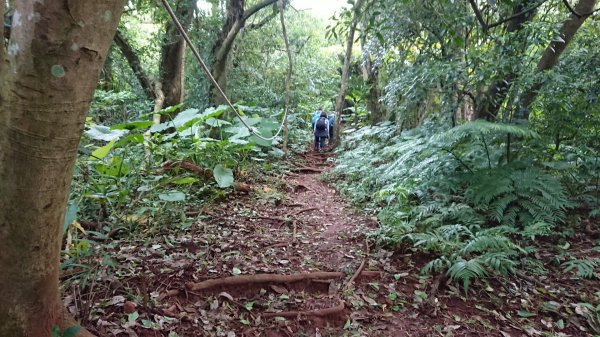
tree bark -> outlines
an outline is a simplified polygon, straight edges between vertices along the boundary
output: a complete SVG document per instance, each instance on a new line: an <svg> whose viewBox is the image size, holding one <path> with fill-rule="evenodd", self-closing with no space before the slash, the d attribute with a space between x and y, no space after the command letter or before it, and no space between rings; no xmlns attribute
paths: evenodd
<svg viewBox="0 0 600 337"><path fill-rule="evenodd" d="M1 51L8 58L0 63L0 245L2 249L0 256L0 336L19 337L23 336L50 337L54 325L64 330L74 323L65 316L59 296L59 265L63 221L77 150L85 119L97 81L124 5L124 0L80 1L54 1L20 0L15 3L15 11L23 20L12 29L8 52ZM91 334L81 331L80 336Z"/></svg>
<svg viewBox="0 0 600 337"><path fill-rule="evenodd" d="M563 24L559 32L562 41L555 40L551 42L544 52L537 66L537 71L541 72L552 69L556 64L560 57L579 29L592 12L598 0L580 0L575 7L569 18ZM544 82L536 81L533 85L524 95L520 103L520 108L518 118L528 120L530 107L542 86ZM579 13L588 13L588 15L579 15Z"/></svg>
<svg viewBox="0 0 600 337"><path fill-rule="evenodd" d="M337 114L334 123L334 146L340 145L341 135L340 129L341 125L342 111L348 89L348 84L352 52L355 32L359 19L359 14L364 0L357 0L354 5L353 10L353 14L348 33L341 78L340 91L336 101L336 105L335 110Z"/></svg>
<svg viewBox="0 0 600 337"><path fill-rule="evenodd" d="M363 55L362 69L363 71L363 79L367 84L369 88L369 92L366 98L366 103L367 109L371 114L371 124L374 125L381 122L385 119L385 113L379 101L381 96L381 92L378 86L379 72L379 64L374 62L369 51L366 46L366 34L363 33L361 40L361 47Z"/></svg>
<svg viewBox="0 0 600 337"><path fill-rule="evenodd" d="M247 20L262 9L277 2L279 0L264 0L252 6L244 11L244 0L228 0L227 5L227 16L216 42L212 50L213 62L211 71L213 76L220 87L226 94L227 82L227 67L229 56L236 38L238 34L245 25ZM210 90L211 94L211 104L216 105L225 104L225 100L213 85Z"/></svg>
<svg viewBox="0 0 600 337"><path fill-rule="evenodd" d="M155 103L155 108L161 109L167 107L177 105L183 102L184 96L184 62L186 44L184 39L173 22L168 21L165 28L165 36L161 50L160 76L162 93L164 97L162 104L158 104L158 99ZM175 13L184 28L189 27L193 14L196 1L192 0L182 0L177 3ZM161 120L164 121L167 116L162 116Z"/></svg>
<svg viewBox="0 0 600 337"><path fill-rule="evenodd" d="M496 79L485 93L480 97L476 118L479 119L486 119L491 120L495 119L510 88L517 75L516 71L509 71L500 78ZM536 11L523 11L533 6L535 0L524 0L513 9L513 18L507 22L506 28L506 32L509 33L521 31L525 23L531 20L535 15ZM513 53L516 52L520 53L525 47L520 48L515 48L505 49L503 54ZM520 41L515 41L516 45ZM520 13L524 14L516 15Z"/></svg>

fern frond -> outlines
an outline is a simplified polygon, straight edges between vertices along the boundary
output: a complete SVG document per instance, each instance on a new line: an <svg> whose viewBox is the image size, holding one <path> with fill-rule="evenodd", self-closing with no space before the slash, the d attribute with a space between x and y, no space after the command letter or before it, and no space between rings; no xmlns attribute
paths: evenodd
<svg viewBox="0 0 600 337"><path fill-rule="evenodd" d="M564 268L564 272L568 272L574 269L577 269L577 276L584 278L591 278L595 276L595 269L598 265L598 259L573 259L562 264L563 268Z"/></svg>
<svg viewBox="0 0 600 337"><path fill-rule="evenodd" d="M472 259L468 260L460 259L455 261L448 269L448 273L450 276L452 281L462 281L465 292L468 291L469 286L473 278L484 278L487 276L487 272L485 268L478 259Z"/></svg>

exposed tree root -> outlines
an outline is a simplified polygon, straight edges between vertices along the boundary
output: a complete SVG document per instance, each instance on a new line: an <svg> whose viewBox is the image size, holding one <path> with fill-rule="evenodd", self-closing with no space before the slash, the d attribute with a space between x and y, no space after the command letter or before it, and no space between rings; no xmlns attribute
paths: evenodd
<svg viewBox="0 0 600 337"><path fill-rule="evenodd" d="M342 313L345 309L345 305L343 301L340 301L339 305L337 306L323 309L319 309L307 311L293 311L275 312L271 312L263 313L261 317L269 318L274 317L278 317L295 318L304 316L307 317L313 316L314 317L321 317L334 315Z"/></svg>
<svg viewBox="0 0 600 337"><path fill-rule="evenodd" d="M63 331L67 329L72 327L81 326L63 306L60 314L59 321L58 325L60 330ZM75 337L96 337L93 334L83 327L73 336Z"/></svg>
<svg viewBox="0 0 600 337"><path fill-rule="evenodd" d="M241 275L215 279L211 279L197 283L190 282L186 284L187 288L193 291L205 290L216 287L252 284L269 283L290 283L315 279L324 279L339 278L345 275L341 272L315 272L311 273L303 273L286 275L270 274Z"/></svg>
<svg viewBox="0 0 600 337"><path fill-rule="evenodd" d="M310 208L305 208L292 213L288 216L296 216L302 213L310 211L316 210L319 208L315 207L308 207Z"/></svg>

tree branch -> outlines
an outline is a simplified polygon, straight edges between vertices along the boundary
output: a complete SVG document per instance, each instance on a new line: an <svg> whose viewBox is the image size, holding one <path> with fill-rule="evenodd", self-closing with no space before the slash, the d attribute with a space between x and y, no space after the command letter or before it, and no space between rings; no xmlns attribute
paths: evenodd
<svg viewBox="0 0 600 337"><path fill-rule="evenodd" d="M540 2L535 4L531 7L515 14L511 15L511 16L504 19L499 20L499 21L492 24L488 25L488 29L490 29L501 25L520 16L521 16L535 10L548 0L541 0Z"/></svg>
<svg viewBox="0 0 600 337"><path fill-rule="evenodd" d="M156 97L152 84L152 82L142 67L141 62L137 54L133 48L128 42L119 30L114 37L114 41L121 51L123 55L132 69L142 88L145 94L149 99L154 100Z"/></svg>
<svg viewBox="0 0 600 337"><path fill-rule="evenodd" d="M268 23L272 19L276 16L277 16L277 12L274 11L266 17L261 20L260 22L251 24L246 27L247 30L253 30L258 29L262 27Z"/></svg>
<svg viewBox="0 0 600 337"><path fill-rule="evenodd" d="M477 6L475 0L469 0L469 2L474 12L477 19L482 27L482 28L485 33L488 29L488 26L485 21L481 12Z"/></svg>
<svg viewBox="0 0 600 337"><path fill-rule="evenodd" d="M265 7L266 7L277 2L279 0L265 0L252 6L243 12L242 21L245 21L253 15Z"/></svg>
<svg viewBox="0 0 600 337"><path fill-rule="evenodd" d="M575 17L580 18L586 17L591 15L598 11L600 11L600 8L583 14L579 14L569 3L568 0L563 0L564 5L567 7L567 8Z"/></svg>

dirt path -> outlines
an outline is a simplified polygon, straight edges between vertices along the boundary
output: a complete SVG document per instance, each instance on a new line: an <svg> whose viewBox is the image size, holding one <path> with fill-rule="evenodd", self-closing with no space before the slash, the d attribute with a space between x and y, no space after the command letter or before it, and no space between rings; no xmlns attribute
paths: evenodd
<svg viewBox="0 0 600 337"><path fill-rule="evenodd" d="M436 293L433 278L418 275L428 257L404 252L390 252L365 237L378 226L374 219L354 211L321 177L321 173L331 167L325 154L307 153L299 155L292 165L293 172L282 176L261 178L260 182L247 177L252 192L243 194L243 189L204 209L190 208L181 224L164 226L159 233L142 233L136 237L126 237L97 245L93 253L81 261L90 267L73 269L63 275L65 305L90 330L99 336L179 337L190 336L269 336L513 336L536 335L536 329L531 325L535 318L519 317L518 313L537 290L537 297L553 291L551 287L541 292L538 283L505 283L493 281L479 286L468 298L448 281L439 285L444 290ZM571 328L571 335L578 336L578 331Z"/></svg>
<svg viewBox="0 0 600 337"><path fill-rule="evenodd" d="M331 336L346 332L362 335L398 336L387 323L376 325L388 319L381 312L388 312L399 302L385 297L394 292L394 286L382 284L384 256L366 256L366 234L376 226L373 220L354 212L343 202L334 189L320 180L320 171L329 168L326 155L308 153L302 162L295 163L298 172L253 185L253 192L246 194L234 193L219 203L203 210L190 209L188 215L198 214L196 221L180 228L167 230L151 239L122 238L100 248L96 255L112 260L109 266L99 267L91 288L88 280L81 286L76 283L68 289L65 304L77 316L87 318L81 323L100 336L127 336ZM274 278L293 274L294 280L278 280ZM346 283L356 274L356 287ZM358 276L357 271L362 264L365 272ZM268 278L257 282L252 275ZM207 279L216 283L205 287ZM325 277L312 278L328 271Z"/></svg>

